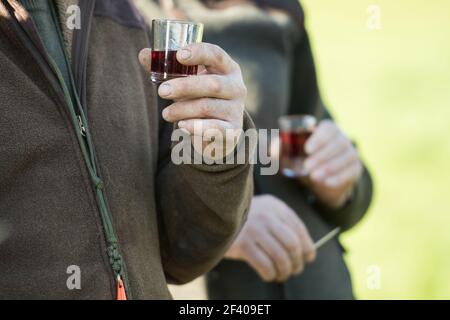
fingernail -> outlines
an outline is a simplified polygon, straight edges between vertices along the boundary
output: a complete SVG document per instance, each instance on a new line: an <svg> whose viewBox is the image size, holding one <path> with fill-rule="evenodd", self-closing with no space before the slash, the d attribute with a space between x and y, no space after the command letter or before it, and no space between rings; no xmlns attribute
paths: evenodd
<svg viewBox="0 0 450 320"><path fill-rule="evenodd" d="M184 60L186 60L190 58L191 56L191 51L187 49L182 49L180 52L180 57Z"/></svg>
<svg viewBox="0 0 450 320"><path fill-rule="evenodd" d="M168 84L162 84L159 89L159 92L160 96L169 96L171 93L171 86Z"/></svg>
<svg viewBox="0 0 450 320"><path fill-rule="evenodd" d="M305 146L305 150L308 155L312 154L314 152L315 146L311 143L307 143Z"/></svg>
<svg viewBox="0 0 450 320"><path fill-rule="evenodd" d="M162 115L164 119L167 119L169 115L169 111L167 108L162 111Z"/></svg>
<svg viewBox="0 0 450 320"><path fill-rule="evenodd" d="M178 123L178 127L184 127L186 124L186 122L184 121L179 121Z"/></svg>

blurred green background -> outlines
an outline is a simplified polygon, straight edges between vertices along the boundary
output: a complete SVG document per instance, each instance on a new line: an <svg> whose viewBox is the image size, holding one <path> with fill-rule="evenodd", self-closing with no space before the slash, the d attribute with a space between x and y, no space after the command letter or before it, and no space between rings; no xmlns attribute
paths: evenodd
<svg viewBox="0 0 450 320"><path fill-rule="evenodd" d="M317 64L322 92L325 100L342 126L356 141L373 174L376 185L376 194L369 214L361 224L343 236L343 241L349 252L346 258L350 266L357 298L365 299L450 299L450 171L448 163L450 159L450 14L450 0L384 0L377 1L355 0L303 0ZM367 25L369 5L378 5L381 15L381 30L370 30ZM381 272L381 285L378 290L368 286L371 266L377 266Z"/></svg>

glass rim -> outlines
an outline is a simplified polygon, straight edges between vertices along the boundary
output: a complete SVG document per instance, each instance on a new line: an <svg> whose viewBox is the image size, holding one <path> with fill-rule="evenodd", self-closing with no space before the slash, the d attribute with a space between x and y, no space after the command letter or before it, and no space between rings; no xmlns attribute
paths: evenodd
<svg viewBox="0 0 450 320"><path fill-rule="evenodd" d="M296 115L287 115L279 117L278 121L281 130L312 130L317 124L317 119L313 115L303 114L300 114Z"/></svg>
<svg viewBox="0 0 450 320"><path fill-rule="evenodd" d="M185 24L190 25L203 26L203 23L186 20L178 19L166 19L161 18L157 19L153 19L152 22L153 23L157 22L162 23L172 23Z"/></svg>

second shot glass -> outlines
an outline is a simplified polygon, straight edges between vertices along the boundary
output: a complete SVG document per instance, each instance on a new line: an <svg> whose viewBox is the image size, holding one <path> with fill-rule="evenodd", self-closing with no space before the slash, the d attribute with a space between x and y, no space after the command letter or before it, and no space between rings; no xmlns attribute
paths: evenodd
<svg viewBox="0 0 450 320"><path fill-rule="evenodd" d="M312 134L317 124L317 121L315 117L310 115L291 115L287 116L279 117L280 135L280 157L281 171L284 176L291 178L304 178L309 176L304 167L304 163L307 157L307 154L305 150L305 145L307 141Z"/></svg>

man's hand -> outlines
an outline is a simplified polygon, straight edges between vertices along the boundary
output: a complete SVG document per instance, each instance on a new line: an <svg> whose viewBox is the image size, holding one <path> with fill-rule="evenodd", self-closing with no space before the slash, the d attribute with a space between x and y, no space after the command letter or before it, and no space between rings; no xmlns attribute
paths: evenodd
<svg viewBox="0 0 450 320"><path fill-rule="evenodd" d="M313 242L304 224L292 209L280 200L270 195L263 195L253 197L248 219L242 230L233 244L226 254L224 258L245 261L257 272L264 281L270 282L274 281L283 282L287 280L290 276L299 274L303 271L305 263L310 263L315 260L316 253Z"/></svg>
<svg viewBox="0 0 450 320"><path fill-rule="evenodd" d="M349 138L341 131L333 121L329 120L323 120L319 125L305 145L306 152L309 155L305 163L305 168L309 173L311 188L319 199L326 205L332 208L339 208L343 205L350 195L353 189L355 183L361 176L363 167L356 150Z"/></svg>
<svg viewBox="0 0 450 320"><path fill-rule="evenodd" d="M199 133L205 138L205 131L210 129L221 131L225 138L226 129L237 131L242 130L243 122L244 104L247 93L239 65L222 49L218 46L206 43L200 43L187 46L178 51L177 56L178 61L185 65L199 65L199 75L169 80L160 85L158 92L161 98L175 101L170 106L163 110L163 118L170 122L178 122L178 126L188 131L193 135ZM151 49L143 49L138 56L142 65L149 71L151 60ZM201 132L194 132L194 123L202 128ZM234 146L237 139L234 139Z"/></svg>

